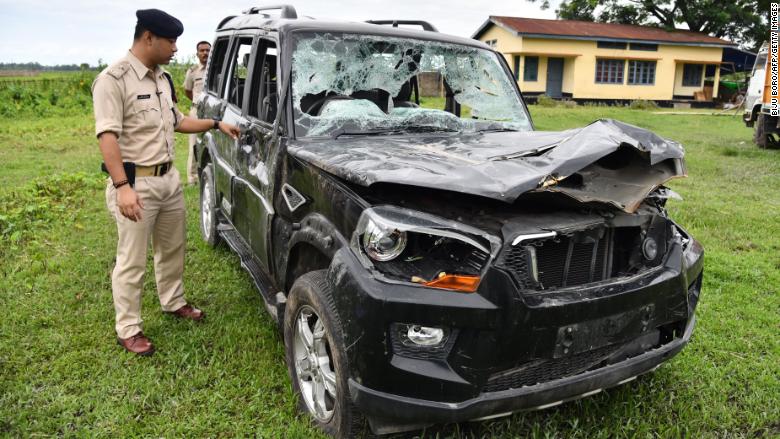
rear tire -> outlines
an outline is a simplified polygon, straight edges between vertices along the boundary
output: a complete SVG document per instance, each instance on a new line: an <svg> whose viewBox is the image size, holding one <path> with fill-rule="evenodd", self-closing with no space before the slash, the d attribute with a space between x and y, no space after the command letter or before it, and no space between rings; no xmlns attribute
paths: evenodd
<svg viewBox="0 0 780 439"><path fill-rule="evenodd" d="M767 135L765 129L765 118L764 114L759 114L755 123L754 129L754 133L753 138L754 142L758 147L763 149L767 147Z"/></svg>
<svg viewBox="0 0 780 439"><path fill-rule="evenodd" d="M296 280L287 299L284 320L284 335L287 367L298 402L299 409L310 416L314 424L326 434L339 438L350 438L363 437L367 432L366 423L363 417L352 403L349 395L348 378L348 363L342 333L342 327L333 300L332 290L326 278L326 269L304 274Z"/></svg>
<svg viewBox="0 0 780 439"><path fill-rule="evenodd" d="M217 198L212 164L208 163L203 169L200 176L200 227L203 239L210 247L215 247L220 244L221 239L217 230L218 221Z"/></svg>

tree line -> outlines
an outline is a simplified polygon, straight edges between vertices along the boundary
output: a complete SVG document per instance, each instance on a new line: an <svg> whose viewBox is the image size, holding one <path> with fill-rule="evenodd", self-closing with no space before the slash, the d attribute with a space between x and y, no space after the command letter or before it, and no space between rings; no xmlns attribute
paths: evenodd
<svg viewBox="0 0 780 439"><path fill-rule="evenodd" d="M27 63L0 63L0 71L14 70L35 71L74 71L89 70L93 69L88 63L74 64L63 64L47 66L48 65L42 65L37 62L29 62Z"/></svg>
<svg viewBox="0 0 780 439"><path fill-rule="evenodd" d="M683 26L690 30L729 40L748 50L757 51L761 45L769 36L769 20L770 0L587 0L563 0L556 11L557 17L561 19L653 26L671 30ZM529 0L539 1L543 9L550 8L550 0Z"/></svg>

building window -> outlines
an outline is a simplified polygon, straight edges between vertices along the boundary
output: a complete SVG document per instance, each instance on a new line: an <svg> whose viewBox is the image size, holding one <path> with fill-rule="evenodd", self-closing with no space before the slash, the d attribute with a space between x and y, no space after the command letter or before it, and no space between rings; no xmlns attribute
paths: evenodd
<svg viewBox="0 0 780 439"><path fill-rule="evenodd" d="M495 49L497 45L497 40L495 39L491 39L493 40L489 40L485 41L486 44L492 48Z"/></svg>
<svg viewBox="0 0 780 439"><path fill-rule="evenodd" d="M596 64L596 70L595 81L596 83L619 84L623 83L625 64L625 60L609 59L597 59Z"/></svg>
<svg viewBox="0 0 780 439"><path fill-rule="evenodd" d="M626 49L627 47L627 43L625 42L601 41L597 41L597 47L603 49Z"/></svg>
<svg viewBox="0 0 780 439"><path fill-rule="evenodd" d="M538 73L538 66L539 58L536 56L525 56L525 62L523 76L523 81L537 81Z"/></svg>
<svg viewBox="0 0 780 439"><path fill-rule="evenodd" d="M514 55L513 58L513 69L514 77L516 81L519 80L520 59L520 55Z"/></svg>
<svg viewBox="0 0 780 439"><path fill-rule="evenodd" d="M628 78L628 84L639 85L650 85L654 84L656 65L656 61L632 61L629 61Z"/></svg>
<svg viewBox="0 0 780 439"><path fill-rule="evenodd" d="M657 51L658 49L658 44L635 43L634 43L630 43L630 50L651 51Z"/></svg>
<svg viewBox="0 0 780 439"><path fill-rule="evenodd" d="M701 64L684 64L682 84L683 86L696 87L700 87L701 85L703 69Z"/></svg>

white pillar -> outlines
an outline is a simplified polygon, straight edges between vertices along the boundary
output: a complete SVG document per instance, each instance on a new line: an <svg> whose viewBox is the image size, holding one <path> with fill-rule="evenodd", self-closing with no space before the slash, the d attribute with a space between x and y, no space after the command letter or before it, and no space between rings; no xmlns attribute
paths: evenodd
<svg viewBox="0 0 780 439"><path fill-rule="evenodd" d="M719 86L720 68L720 64L716 64L715 67L716 68L713 86L713 101L718 95ZM704 68L705 72L706 72L706 67Z"/></svg>

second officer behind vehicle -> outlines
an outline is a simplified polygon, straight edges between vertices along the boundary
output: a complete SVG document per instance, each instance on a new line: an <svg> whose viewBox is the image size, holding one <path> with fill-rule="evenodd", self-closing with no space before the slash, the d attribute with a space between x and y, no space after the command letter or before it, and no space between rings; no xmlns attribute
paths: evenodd
<svg viewBox="0 0 780 439"><path fill-rule="evenodd" d="M206 71L206 67L211 47L210 43L206 41L199 41L196 46L196 52L199 63L190 67L186 73L183 86L187 96L192 102L191 108L189 114L192 117L197 117L197 109L196 105L204 88L204 79ZM188 137L189 143L188 149L187 172L187 178L188 184L195 184L198 180L198 175L197 164L194 155L194 148L196 141L196 135L191 133Z"/></svg>

